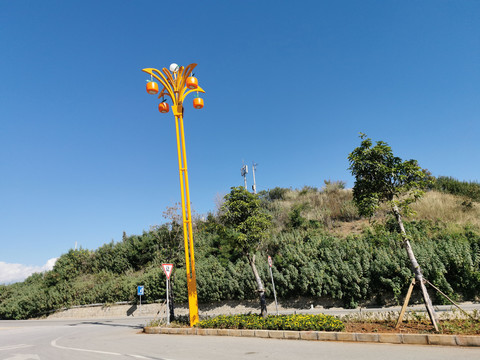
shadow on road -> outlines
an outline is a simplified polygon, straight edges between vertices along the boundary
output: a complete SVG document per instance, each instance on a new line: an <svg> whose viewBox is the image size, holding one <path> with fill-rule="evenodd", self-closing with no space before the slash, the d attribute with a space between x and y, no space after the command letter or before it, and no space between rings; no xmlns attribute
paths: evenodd
<svg viewBox="0 0 480 360"><path fill-rule="evenodd" d="M144 325L136 324L128 324L116 323L111 320L106 320L102 321L85 321L73 324L70 324L70 326L91 325L107 326L114 327L126 327L134 329L143 329Z"/></svg>

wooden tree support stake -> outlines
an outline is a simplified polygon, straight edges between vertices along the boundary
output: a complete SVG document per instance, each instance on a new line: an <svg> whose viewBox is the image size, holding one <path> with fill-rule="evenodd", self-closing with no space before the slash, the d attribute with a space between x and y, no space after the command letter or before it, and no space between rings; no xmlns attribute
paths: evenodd
<svg viewBox="0 0 480 360"><path fill-rule="evenodd" d="M472 319L472 320L476 320L475 319L471 314L469 314L464 310L454 301L444 293L441 290L426 279L424 279L426 283L427 283L440 293L442 295L446 298L455 306L466 315Z"/></svg>
<svg viewBox="0 0 480 360"><path fill-rule="evenodd" d="M399 316L395 329L398 329L400 326L403 320L404 315L410 299L415 283L415 278L413 278L409 287L406 297Z"/></svg>

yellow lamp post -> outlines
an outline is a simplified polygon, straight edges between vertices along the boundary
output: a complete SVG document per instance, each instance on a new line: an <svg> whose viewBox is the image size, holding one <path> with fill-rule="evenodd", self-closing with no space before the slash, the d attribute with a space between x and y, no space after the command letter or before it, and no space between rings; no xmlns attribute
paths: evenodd
<svg viewBox="0 0 480 360"><path fill-rule="evenodd" d="M198 86L197 80L192 73L197 64L191 64L186 67L180 67L176 64L171 64L169 69L164 68L160 71L154 68L146 68L141 70L151 75L152 81L147 83L147 92L151 94L155 94L159 92L158 84L152 79L154 78L162 84L163 88L160 92L158 98L170 97L173 103L172 108L175 119L178 157L182 211L184 240L188 295L190 318L191 327L199 321L196 282L193 235L191 211L185 142L183 119L183 115L184 109L183 105L185 97L192 92L197 92L197 97L194 98L193 104L196 109L203 109L203 99L198 97L199 92L203 93L205 92L202 88ZM159 105L159 111L165 113L169 111L169 105L163 100Z"/></svg>

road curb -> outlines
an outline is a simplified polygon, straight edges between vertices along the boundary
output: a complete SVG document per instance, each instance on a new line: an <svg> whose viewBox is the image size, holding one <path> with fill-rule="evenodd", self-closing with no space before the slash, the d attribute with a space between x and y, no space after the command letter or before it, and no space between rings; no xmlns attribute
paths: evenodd
<svg viewBox="0 0 480 360"><path fill-rule="evenodd" d="M155 327L146 327L142 330L147 334L195 335L204 336L220 336L253 337L279 339L290 339L312 341L336 341L359 342L423 345L458 346L480 347L480 336L470 335L450 335L428 334L411 334L389 333L357 333L335 332L313 331L298 331L264 330L211 329L193 328L177 328Z"/></svg>

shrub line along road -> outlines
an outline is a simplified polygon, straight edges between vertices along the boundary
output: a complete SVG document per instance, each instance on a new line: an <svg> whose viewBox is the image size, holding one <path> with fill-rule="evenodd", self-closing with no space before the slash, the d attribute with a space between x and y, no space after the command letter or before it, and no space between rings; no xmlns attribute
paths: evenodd
<svg viewBox="0 0 480 360"><path fill-rule="evenodd" d="M407 345L318 341L289 340L249 337L210 336L154 335L142 334L142 328L151 317L136 318L77 320L50 320L0 321L0 360L22 360L67 359L71 360L90 359L133 359L177 360L196 359L200 360L271 359L280 360L303 359L323 359L334 360L363 359L374 360L387 358L391 360L418 359L426 360L453 359L478 360L480 356L480 349L468 347Z"/></svg>

